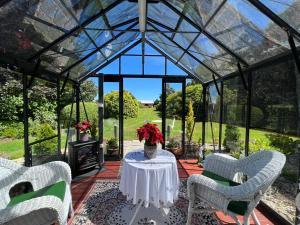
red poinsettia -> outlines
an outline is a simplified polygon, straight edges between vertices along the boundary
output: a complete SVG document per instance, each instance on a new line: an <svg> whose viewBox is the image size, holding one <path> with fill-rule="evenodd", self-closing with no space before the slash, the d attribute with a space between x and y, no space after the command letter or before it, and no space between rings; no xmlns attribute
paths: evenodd
<svg viewBox="0 0 300 225"><path fill-rule="evenodd" d="M80 132L84 133L89 129L90 129L91 126L89 121L87 120L85 120L81 122L77 124L76 124L75 128L80 130Z"/></svg>
<svg viewBox="0 0 300 225"><path fill-rule="evenodd" d="M139 141L143 141L141 140L145 139L145 144L148 145L154 145L158 143L162 143L164 142L162 133L161 132L157 126L156 124L152 124L148 123L146 124L145 124L141 127L137 129L137 135L139 139Z"/></svg>

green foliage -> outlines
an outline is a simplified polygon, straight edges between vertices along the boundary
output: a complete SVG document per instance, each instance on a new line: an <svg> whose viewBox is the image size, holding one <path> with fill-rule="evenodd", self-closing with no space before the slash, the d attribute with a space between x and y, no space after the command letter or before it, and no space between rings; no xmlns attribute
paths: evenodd
<svg viewBox="0 0 300 225"><path fill-rule="evenodd" d="M119 116L119 92L117 91L113 91L104 96L104 112L105 118L118 118ZM124 108L124 118L136 118L138 115L139 106L139 102L137 100L130 92L126 91L125 90L123 96L124 102L123 100Z"/></svg>
<svg viewBox="0 0 300 225"><path fill-rule="evenodd" d="M270 148L269 142L268 139L264 136L265 137L261 137L254 140L251 140L249 143L249 149L250 153L254 153L259 151L262 150L269 150Z"/></svg>
<svg viewBox="0 0 300 225"><path fill-rule="evenodd" d="M290 137L285 135L277 134L268 134L267 136L270 142L270 145L274 147L279 149L282 153L286 154L290 154L295 153L295 152L297 148L298 144L300 144L300 140L294 140Z"/></svg>
<svg viewBox="0 0 300 225"><path fill-rule="evenodd" d="M168 118L171 118L175 116L176 118L180 118L181 117L182 107L182 93L181 91L177 91L167 96L166 103L166 114ZM202 85L198 84L194 84L186 87L186 109L188 109L188 105L190 101L194 103L193 108L194 112L196 112L198 104L200 103L200 100L202 92Z"/></svg>
<svg viewBox="0 0 300 225"><path fill-rule="evenodd" d="M174 137L176 138L170 138L169 142L166 144L166 147L170 149L179 148L181 143L180 142L179 138Z"/></svg>
<svg viewBox="0 0 300 225"><path fill-rule="evenodd" d="M57 138L53 138L55 139L48 140L40 143L33 146L34 152L37 156L41 156L54 155L57 150ZM41 140L55 135L56 134L54 129L52 128L50 124L41 124L37 132L37 140Z"/></svg>
<svg viewBox="0 0 300 225"><path fill-rule="evenodd" d="M186 134L188 139L190 139L191 135L192 135L192 131L194 123L195 120L194 115L193 105L191 101L189 101L188 110L188 112L186 118Z"/></svg>
<svg viewBox="0 0 300 225"><path fill-rule="evenodd" d="M92 138L95 138L97 134L98 122L97 118L93 118L90 122L91 128L90 126L90 130Z"/></svg>
<svg viewBox="0 0 300 225"><path fill-rule="evenodd" d="M0 136L3 137L8 138L19 139L23 137L23 123L19 122L13 122L10 121L6 122L0 122Z"/></svg>
<svg viewBox="0 0 300 225"><path fill-rule="evenodd" d="M98 104L95 102L85 102L85 107L89 118L98 118ZM62 111L61 116L62 123L65 128L67 128L68 124L69 117L71 108L71 105L67 105L69 106L64 107ZM80 105L80 121L86 120L86 118L84 108L82 102ZM73 110L71 125L74 126L75 126L76 122L76 116L75 107L74 105Z"/></svg>
<svg viewBox="0 0 300 225"><path fill-rule="evenodd" d="M94 101L94 100L97 95L97 87L93 81L91 80L85 80L80 86L83 100L86 102L89 102Z"/></svg>
<svg viewBox="0 0 300 225"><path fill-rule="evenodd" d="M223 143L223 144L228 151L231 150L237 150L235 149L239 148L240 142L240 130L239 132L238 127L231 125L227 125L225 131L225 137Z"/></svg>
<svg viewBox="0 0 300 225"><path fill-rule="evenodd" d="M107 148L110 149L117 149L118 147L118 142L116 138L112 138L108 140L107 144Z"/></svg>

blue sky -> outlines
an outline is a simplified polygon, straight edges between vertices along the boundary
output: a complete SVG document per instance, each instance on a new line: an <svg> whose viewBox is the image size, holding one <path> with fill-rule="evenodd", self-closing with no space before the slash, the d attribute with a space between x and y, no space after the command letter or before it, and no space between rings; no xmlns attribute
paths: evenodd
<svg viewBox="0 0 300 225"><path fill-rule="evenodd" d="M162 83L161 79L143 78L124 78L124 89L130 92L139 100L155 100L160 96L162 88ZM121 72L124 74L142 74L142 66L141 57L129 56L123 56L121 60L122 70ZM145 76L150 75L164 75L164 57L151 57L145 57ZM185 75L186 73L184 72L170 61L167 61L167 75ZM100 71L106 74L118 74L119 63L117 59L109 65ZM104 88L104 95L112 91L118 90L118 83L105 83ZM146 45L146 54L160 54L150 47ZM127 53L133 54L140 54L141 52L140 46L138 46ZM181 84L171 84L171 87L177 90L181 90ZM98 84L98 78L91 78L97 86Z"/></svg>

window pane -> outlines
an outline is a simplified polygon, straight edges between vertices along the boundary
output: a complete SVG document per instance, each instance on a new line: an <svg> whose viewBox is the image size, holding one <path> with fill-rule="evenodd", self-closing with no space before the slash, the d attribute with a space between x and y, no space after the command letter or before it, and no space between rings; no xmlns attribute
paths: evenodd
<svg viewBox="0 0 300 225"><path fill-rule="evenodd" d="M211 34L251 64L262 60L283 52L287 50L288 44L286 34L282 29L275 24L267 17L261 13L252 5L246 1L242 0L228 0L226 3L208 26L207 29Z"/></svg>

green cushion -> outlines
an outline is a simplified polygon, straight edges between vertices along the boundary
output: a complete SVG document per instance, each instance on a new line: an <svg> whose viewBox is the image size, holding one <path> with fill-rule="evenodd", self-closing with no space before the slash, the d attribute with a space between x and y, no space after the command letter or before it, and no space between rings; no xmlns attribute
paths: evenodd
<svg viewBox="0 0 300 225"><path fill-rule="evenodd" d="M245 215L248 206L248 202L242 201L231 201L229 204L227 209L230 210L230 211L240 215ZM218 183L222 185L229 186L236 186L240 185L239 183L235 182L223 177L211 172L206 170L207 171L204 171L202 175L203 175L210 178L214 180Z"/></svg>
<svg viewBox="0 0 300 225"><path fill-rule="evenodd" d="M38 197L44 196L48 196L50 195L55 196L62 200L63 202L64 198L66 189L66 183L65 181L61 181L59 182L54 184L43 188L36 191L31 192L19 195L15 197L11 198L11 200L8 205L10 207L22 202Z"/></svg>

